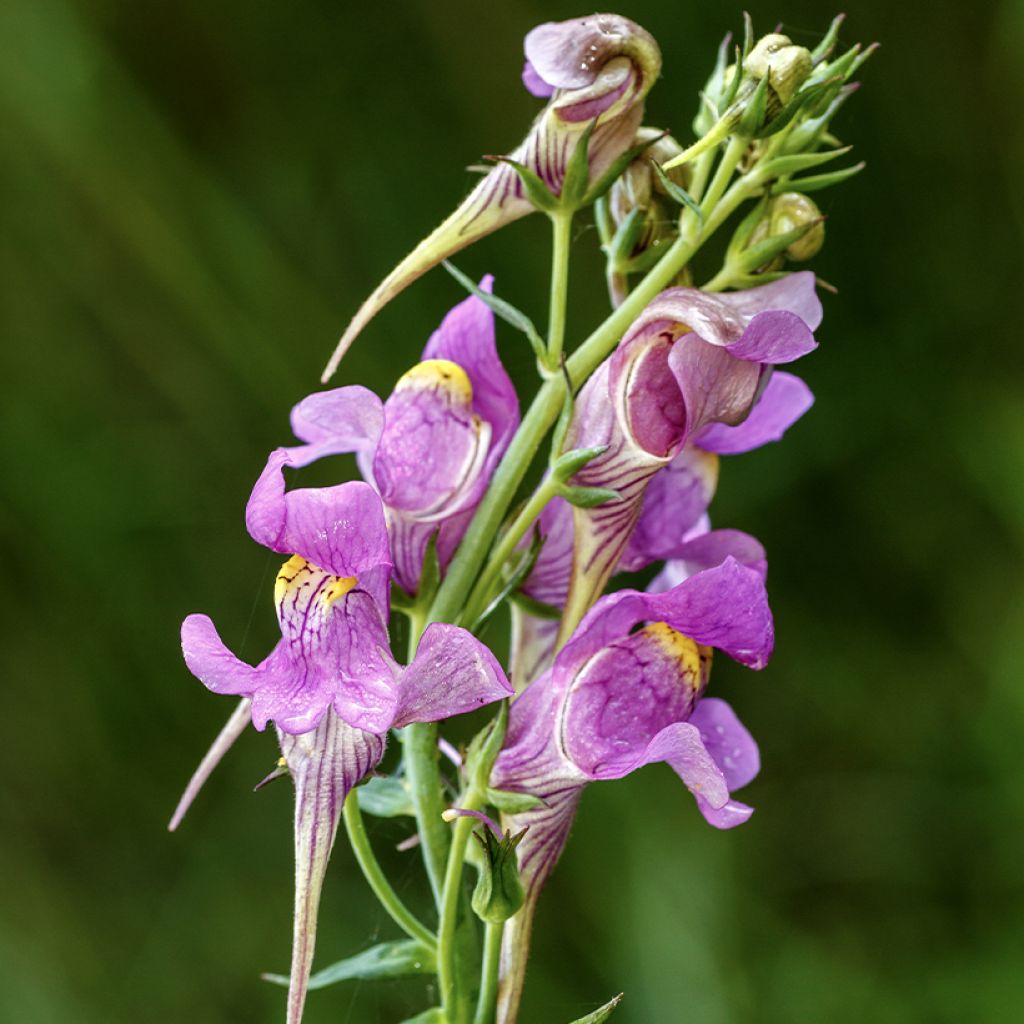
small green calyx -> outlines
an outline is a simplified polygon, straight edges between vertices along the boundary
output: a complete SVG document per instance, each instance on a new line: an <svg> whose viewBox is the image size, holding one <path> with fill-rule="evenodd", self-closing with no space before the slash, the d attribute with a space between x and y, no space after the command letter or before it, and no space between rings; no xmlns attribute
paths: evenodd
<svg viewBox="0 0 1024 1024"><path fill-rule="evenodd" d="M483 860L471 903L473 911L486 923L500 924L515 915L525 902L525 895L519 873L516 848L525 834L525 829L513 836L508 830L500 840L488 827L472 833L483 849Z"/></svg>

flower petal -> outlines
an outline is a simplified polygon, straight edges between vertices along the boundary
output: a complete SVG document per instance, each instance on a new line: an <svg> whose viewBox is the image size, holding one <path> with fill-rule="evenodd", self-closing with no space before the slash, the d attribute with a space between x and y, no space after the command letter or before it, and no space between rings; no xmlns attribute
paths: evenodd
<svg viewBox="0 0 1024 1024"><path fill-rule="evenodd" d="M419 643L415 657L399 678L397 708L393 727L400 728L415 722L435 721L466 712L512 695L513 689L499 663L490 650L466 630L449 624L433 623L425 631Z"/></svg>
<svg viewBox="0 0 1024 1024"><path fill-rule="evenodd" d="M727 303L736 312L748 319L765 310L785 310L799 317L811 331L816 330L822 322L822 306L816 292L816 281L813 271L799 271L771 283L752 288L724 294L718 297Z"/></svg>
<svg viewBox="0 0 1024 1024"><path fill-rule="evenodd" d="M757 744L726 701L716 698L704 697L689 718L689 722L699 730L705 747L721 771L730 790L742 788L755 778L760 769L760 757Z"/></svg>
<svg viewBox="0 0 1024 1024"><path fill-rule="evenodd" d="M693 438L693 444L702 449L720 454L737 454L747 452L769 443L781 440L785 433L813 405L814 397L807 385L798 377L781 371L773 373L760 397L745 420L737 426L715 423L709 424Z"/></svg>
<svg viewBox="0 0 1024 1024"><path fill-rule="evenodd" d="M385 740L350 727L329 712L315 731L297 736L280 733L281 749L293 779L295 788L295 901L292 958L287 1015L288 1024L300 1024L314 952L319 902L326 868L336 835L342 806L349 791L379 763L383 755Z"/></svg>
<svg viewBox="0 0 1024 1024"><path fill-rule="evenodd" d="M718 457L694 447L685 447L671 462L652 477L645 492L640 516L620 560L621 571L638 571L653 562L669 558L704 516L717 487L719 468Z"/></svg>
<svg viewBox="0 0 1024 1024"><path fill-rule="evenodd" d="M609 643L626 634L638 623L662 621L701 644L721 649L739 662L753 668L761 668L768 662L774 643L773 623L761 574L729 556L721 565L694 574L669 591L659 594L645 594L631 590L624 590L604 597L595 604L555 660L555 669L573 671Z"/></svg>
<svg viewBox="0 0 1024 1024"><path fill-rule="evenodd" d="M785 310L769 310L757 314L752 318L740 339L726 347L735 358L753 362L775 364L791 362L815 349L817 345L811 330L801 318Z"/></svg>
<svg viewBox="0 0 1024 1024"><path fill-rule="evenodd" d="M300 555L313 564L339 577L366 578L370 570L391 566L390 550L381 500L368 484L356 481L325 488L302 488L286 493L283 467L297 464L292 450L280 448L271 453L264 470L253 489L246 510L247 527L253 539L277 552ZM386 590L377 595L382 603L386 602Z"/></svg>
<svg viewBox="0 0 1024 1024"><path fill-rule="evenodd" d="M525 60L521 78L524 86L531 95L540 98L549 98L554 91L555 87L545 82L540 76L529 60Z"/></svg>
<svg viewBox="0 0 1024 1024"><path fill-rule="evenodd" d="M223 643L211 619L207 615L191 614L183 622L181 628L181 641L183 654L187 667L213 693L250 696L266 682L267 676L277 670L278 664L273 654L258 667L253 667L237 658Z"/></svg>
<svg viewBox="0 0 1024 1024"><path fill-rule="evenodd" d="M498 355L495 338L494 314L486 304L475 296L470 296L450 310L425 347L422 359L446 359L462 367L472 384L472 407L474 412L491 425L491 447L487 464L489 469L502 456L519 423L519 405L517 393ZM493 289L493 277L486 274L480 282L480 288L489 294Z"/></svg>
<svg viewBox="0 0 1024 1024"><path fill-rule="evenodd" d="M362 386L348 386L308 395L291 410L291 422L293 434L308 444L302 448L292 448L292 466L303 466L325 455L364 451L375 447L383 427L383 405L377 395Z"/></svg>

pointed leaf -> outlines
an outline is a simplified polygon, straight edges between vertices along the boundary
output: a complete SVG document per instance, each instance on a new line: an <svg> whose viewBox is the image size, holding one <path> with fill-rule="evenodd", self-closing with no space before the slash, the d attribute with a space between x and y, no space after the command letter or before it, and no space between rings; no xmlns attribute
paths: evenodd
<svg viewBox="0 0 1024 1024"><path fill-rule="evenodd" d="M456 281L472 294L483 302L502 320L526 335L536 355L540 358L546 356L545 345L531 319L511 304L500 298L479 288L472 280L449 261L445 260L442 265Z"/></svg>
<svg viewBox="0 0 1024 1024"><path fill-rule="evenodd" d="M863 161L851 167L825 174L794 179L777 183L770 190L773 195L788 191L798 191L805 194L821 190L848 179L857 174L867 166Z"/></svg>
<svg viewBox="0 0 1024 1024"><path fill-rule="evenodd" d="M845 19L846 14L840 13L833 20L824 36L817 46L811 52L812 62L816 65L826 58L832 50L837 40L840 27Z"/></svg>
<svg viewBox="0 0 1024 1024"><path fill-rule="evenodd" d="M561 191L561 205L564 210L570 211L578 209L587 193L589 182L589 142L597 123L596 117L587 126L579 138L567 163Z"/></svg>
<svg viewBox="0 0 1024 1024"><path fill-rule="evenodd" d="M604 195L632 162L640 157L649 148L665 136L666 132L647 141L637 144L619 155L608 167L591 187L581 201L581 207L595 201Z"/></svg>
<svg viewBox="0 0 1024 1024"><path fill-rule="evenodd" d="M406 783L404 779L394 777L374 776L356 789L360 809L366 813L379 817L415 816L415 809Z"/></svg>
<svg viewBox="0 0 1024 1024"><path fill-rule="evenodd" d="M619 225L612 240L606 249L606 254L610 262L618 267L628 260L639 238L644 226L645 212L636 206Z"/></svg>
<svg viewBox="0 0 1024 1024"><path fill-rule="evenodd" d="M575 1020L570 1024L601 1024L608 1019L614 1010L623 999L623 994L621 993L606 1004L587 1016Z"/></svg>
<svg viewBox="0 0 1024 1024"><path fill-rule="evenodd" d="M671 180L659 164L652 159L651 163L657 177L669 196L675 201L691 210L696 216L699 224L703 224L703 214L701 208L685 189Z"/></svg>
<svg viewBox="0 0 1024 1024"><path fill-rule="evenodd" d="M486 792L486 802L492 806L503 812L513 814L520 813L545 805L544 801L531 794L488 788Z"/></svg>
<svg viewBox="0 0 1024 1024"><path fill-rule="evenodd" d="M754 136L764 123L765 115L767 108L767 100L770 74L765 74L759 81L752 94L746 99L744 109L736 128L738 134L746 136Z"/></svg>
<svg viewBox="0 0 1024 1024"><path fill-rule="evenodd" d="M570 504L580 508L592 508L609 502L622 500L622 495L617 491L612 489L599 487L580 487L565 487L560 493Z"/></svg>
<svg viewBox="0 0 1024 1024"><path fill-rule="evenodd" d="M522 183L526 197L539 210L549 212L559 209L560 202L544 182L532 169L521 163L508 157L503 156L495 158L500 162L507 164L513 168Z"/></svg>
<svg viewBox="0 0 1024 1024"><path fill-rule="evenodd" d="M558 480L563 481L567 480L590 462L607 451L609 445L596 446L577 449L564 453L557 459L552 467L553 473Z"/></svg>
<svg viewBox="0 0 1024 1024"><path fill-rule="evenodd" d="M797 173L805 169L826 163L850 151L852 147L848 146L817 153L806 153L780 157L772 160L757 169L755 173L759 180L764 181Z"/></svg>
<svg viewBox="0 0 1024 1024"><path fill-rule="evenodd" d="M311 990L325 987L342 981L359 979L363 980L436 973L436 957L433 951L413 940L396 940L385 942L338 962L311 975L307 988ZM262 979L272 983L288 986L288 976L275 974L263 974Z"/></svg>

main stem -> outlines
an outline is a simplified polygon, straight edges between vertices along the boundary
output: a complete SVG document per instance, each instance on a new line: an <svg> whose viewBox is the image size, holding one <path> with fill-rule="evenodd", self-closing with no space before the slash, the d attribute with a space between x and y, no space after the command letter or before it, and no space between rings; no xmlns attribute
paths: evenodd
<svg viewBox="0 0 1024 1024"><path fill-rule="evenodd" d="M486 926L480 988L473 1024L493 1024L497 997L498 976L503 930L503 923L488 923Z"/></svg>
<svg viewBox="0 0 1024 1024"><path fill-rule="evenodd" d="M421 923L403 903L387 879L374 854L365 830L356 790L351 790L343 805L343 818L350 843L363 874L380 903L400 928L411 938L432 949L436 946L436 939L432 932Z"/></svg>
<svg viewBox="0 0 1024 1024"><path fill-rule="evenodd" d="M573 212L560 210L551 214L552 232L552 265L547 345L548 363L549 369L556 370L560 362L565 336L569 265L569 258Z"/></svg>

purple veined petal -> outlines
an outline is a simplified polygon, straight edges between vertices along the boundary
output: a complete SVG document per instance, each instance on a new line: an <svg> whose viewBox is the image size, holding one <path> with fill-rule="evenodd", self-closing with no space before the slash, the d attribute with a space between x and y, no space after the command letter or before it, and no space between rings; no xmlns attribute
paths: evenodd
<svg viewBox="0 0 1024 1024"><path fill-rule="evenodd" d="M655 77L660 69L660 53L653 37L638 25L628 19L612 14L598 14L556 23L545 23L534 28L525 36L524 47L526 59L537 78L555 88L566 90L582 88L592 84L606 62L624 54Z"/></svg>
<svg viewBox="0 0 1024 1024"><path fill-rule="evenodd" d="M822 319L822 306L816 292L815 274L810 271L799 271L771 283L752 288L724 294L718 297L747 320L766 310L785 310L800 318L810 330L814 331L820 326Z"/></svg>
<svg viewBox="0 0 1024 1024"><path fill-rule="evenodd" d="M675 587L696 573L719 565L731 556L741 564L753 569L765 580L767 573L767 561L763 546L753 537L741 531L730 529L697 531L687 538L670 554L662 570L646 588L646 592L652 594L663 593Z"/></svg>
<svg viewBox="0 0 1024 1024"><path fill-rule="evenodd" d="M739 801L729 800L722 807L716 808L711 805L699 795L695 794L698 808L708 823L717 828L724 830L733 828L745 823L753 815L753 808Z"/></svg>
<svg viewBox="0 0 1024 1024"><path fill-rule="evenodd" d="M712 652L665 624L658 621L612 641L587 660L574 677L566 695L559 724L562 746L569 759L591 779L616 778L639 765L654 737L673 723L687 721L707 684Z"/></svg>
<svg viewBox="0 0 1024 1024"><path fill-rule="evenodd" d="M212 773L228 751L249 725L251 721L250 702L248 698L243 698L225 724L198 765L183 793L168 824L168 831L174 832L178 827L197 796Z"/></svg>
<svg viewBox="0 0 1024 1024"><path fill-rule="evenodd" d="M721 565L694 574L669 591L658 594L646 594L632 590L623 590L601 598L581 622L568 642L555 659L554 668L559 671L573 673L589 658L616 639L627 634L637 623L662 621L702 645L718 648L747 667L762 668L770 657L774 643L773 623L762 576L757 570L742 565L734 558L728 556Z"/></svg>
<svg viewBox="0 0 1024 1024"><path fill-rule="evenodd" d="M760 758L758 746L748 731L739 720L729 704L720 699L705 697L699 702L688 721L699 730L705 747L723 774L730 791L741 788L753 780L760 770Z"/></svg>
<svg viewBox="0 0 1024 1024"><path fill-rule="evenodd" d="M669 366L682 394L687 414L686 441L707 425L714 422L739 423L747 416L759 393L763 371L762 364L734 357L728 349L707 343L693 332L680 338L669 355Z"/></svg>
<svg viewBox="0 0 1024 1024"><path fill-rule="evenodd" d="M768 310L757 314L752 318L740 339L726 347L729 353L739 359L758 363L777 364L791 362L812 351L817 347L812 330L796 315L784 310Z"/></svg>
<svg viewBox="0 0 1024 1024"><path fill-rule="evenodd" d="M292 448L290 465L298 468L326 455L372 450L376 445L383 427L383 404L376 394L361 386L347 386L309 395L297 404L291 411L291 424L294 435L307 444L304 448Z"/></svg>
<svg viewBox="0 0 1024 1024"><path fill-rule="evenodd" d="M278 648L256 668L237 658L223 643L211 619L207 615L191 614L183 622L181 628L181 641L184 658L189 671L214 693L250 697L276 675L288 671Z"/></svg>
<svg viewBox="0 0 1024 1024"><path fill-rule="evenodd" d="M673 553L703 518L717 487L719 471L719 461L716 455L688 446L650 479L645 492L640 516L620 560L619 569L623 571L638 571L653 562L673 557Z"/></svg>
<svg viewBox="0 0 1024 1024"><path fill-rule="evenodd" d="M361 576L370 570L391 564L390 550L381 500L368 484L356 481L325 488L301 488L286 493L283 468L294 464L292 451L277 448L270 456L264 470L252 491L246 510L246 526L254 540L279 553L300 555L308 561L339 577Z"/></svg>
<svg viewBox="0 0 1024 1024"><path fill-rule="evenodd" d="M466 630L449 624L433 623L424 632L413 660L401 675L398 684L397 710L393 725L400 728L415 722L436 721L469 711L512 695L513 689L499 663L487 647Z"/></svg>
<svg viewBox="0 0 1024 1024"><path fill-rule="evenodd" d="M542 539L542 545L536 561L522 589L530 597L541 602L557 606L564 602L568 593L572 567L573 543L573 508L563 498L556 496L545 507L538 518L538 525Z"/></svg>
<svg viewBox="0 0 1024 1024"><path fill-rule="evenodd" d="M495 337L494 314L487 305L475 296L470 296L450 310L425 347L422 358L448 360L460 366L468 376L472 387L472 407L474 412L491 425L491 447L488 457L488 467L492 467L504 452L519 423L519 405L517 393L498 355ZM479 287L489 294L493 289L493 275L484 275Z"/></svg>
<svg viewBox="0 0 1024 1024"><path fill-rule="evenodd" d="M386 740L349 727L332 713L328 713L314 732L296 736L280 733L281 749L295 785L295 900L292 957L287 1014L288 1024L300 1024L314 953L320 897L327 865L335 839L343 803L349 791L380 763Z"/></svg>
<svg viewBox="0 0 1024 1024"><path fill-rule="evenodd" d="M373 473L382 501L390 507L424 518L437 518L458 510L465 492L472 490L482 471L490 443L490 426L473 412L473 388L465 369L450 360L433 358L418 364L401 378L385 404L385 425L373 460Z"/></svg>
<svg viewBox="0 0 1024 1024"><path fill-rule="evenodd" d="M517 694L521 693L548 668L553 655L560 625L559 619L542 618L529 614L519 604L511 603L511 633L509 663L512 683Z"/></svg>
<svg viewBox="0 0 1024 1024"><path fill-rule="evenodd" d="M620 763L603 766L596 778L620 778L645 765L663 761L669 764L692 793L713 808L722 808L729 800L730 793L723 774L704 745L699 729L689 722L676 722L667 726L655 735L642 752L621 759Z"/></svg>
<svg viewBox="0 0 1024 1024"><path fill-rule="evenodd" d="M555 87L545 82L537 72L529 60L525 59L521 77L524 86L530 94L538 98L549 98L554 91Z"/></svg>
<svg viewBox="0 0 1024 1024"><path fill-rule="evenodd" d="M693 440L694 445L704 450L721 454L740 454L780 440L791 426L804 415L813 404L815 398L807 386L799 377L777 370L771 376L763 392L746 419L736 427L718 423L708 424Z"/></svg>

